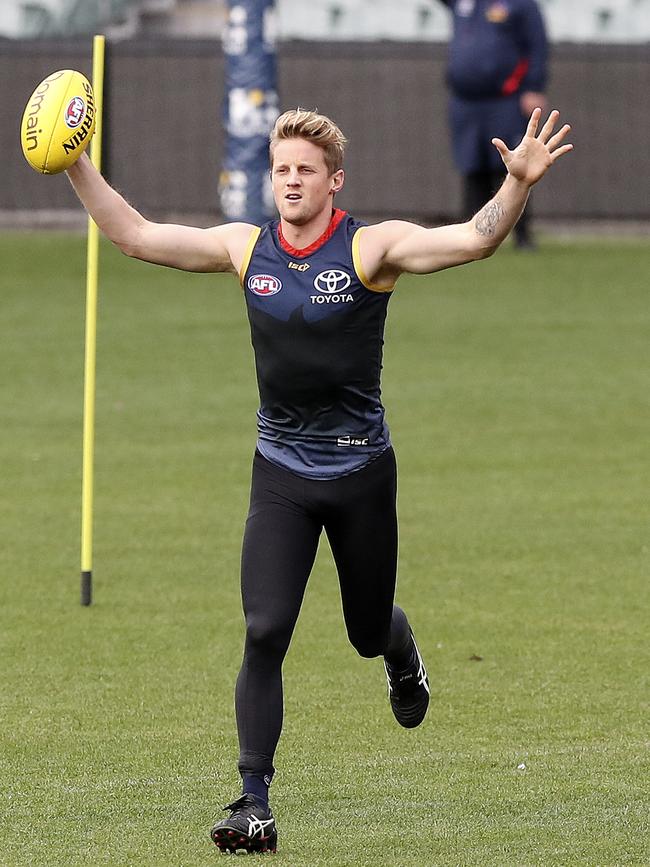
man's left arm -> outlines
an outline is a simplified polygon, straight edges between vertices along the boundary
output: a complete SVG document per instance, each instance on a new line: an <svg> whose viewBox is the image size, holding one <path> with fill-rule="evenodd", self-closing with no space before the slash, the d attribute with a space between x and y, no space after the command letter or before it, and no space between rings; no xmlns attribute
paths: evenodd
<svg viewBox="0 0 650 867"><path fill-rule="evenodd" d="M539 181L554 162L574 146L562 143L570 129L568 124L553 132L559 116L559 111L552 111L545 123L538 131L541 114L539 107L531 115L526 132L519 145L511 152L500 138L491 140L503 159L507 172L506 179L497 193L471 220L465 223L429 229L402 221L389 221L364 229L360 238L360 250L364 270L370 280L377 286L392 285L401 273L429 273L490 256L505 239L521 215L532 186Z"/></svg>

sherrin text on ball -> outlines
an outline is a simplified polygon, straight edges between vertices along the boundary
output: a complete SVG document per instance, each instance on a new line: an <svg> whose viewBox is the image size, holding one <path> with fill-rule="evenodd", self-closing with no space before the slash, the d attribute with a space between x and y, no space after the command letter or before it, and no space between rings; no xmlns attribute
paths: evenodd
<svg viewBox="0 0 650 867"><path fill-rule="evenodd" d="M28 101L21 123L21 142L23 153L30 166L40 173L47 174L59 173L70 167L85 150L94 132L96 119L95 102L92 86L82 74L74 70L61 70L51 74L39 84Z"/></svg>

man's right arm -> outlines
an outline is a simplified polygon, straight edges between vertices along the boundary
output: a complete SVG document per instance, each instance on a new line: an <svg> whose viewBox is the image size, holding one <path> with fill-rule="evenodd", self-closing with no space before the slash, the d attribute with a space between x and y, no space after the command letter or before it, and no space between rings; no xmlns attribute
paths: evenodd
<svg viewBox="0 0 650 867"><path fill-rule="evenodd" d="M509 150L503 140L494 138L492 142L499 152L507 170L506 178L498 192L470 221L461 224L427 228L403 221L387 221L362 229L359 242L360 265L367 285L371 283L380 291L388 291L401 273L425 274L484 258L493 254L517 222L525 206L530 188L542 178L557 159L572 149L572 144L562 144L570 129L568 123L554 132L560 113L553 110L540 130L541 109L536 108L530 118L525 135L515 150Z"/></svg>
<svg viewBox="0 0 650 867"><path fill-rule="evenodd" d="M237 273L253 226L242 223L235 223L204 229L180 225L155 223L146 219L107 183L85 154L66 171L78 197L101 231L126 255L149 262L188 271Z"/></svg>

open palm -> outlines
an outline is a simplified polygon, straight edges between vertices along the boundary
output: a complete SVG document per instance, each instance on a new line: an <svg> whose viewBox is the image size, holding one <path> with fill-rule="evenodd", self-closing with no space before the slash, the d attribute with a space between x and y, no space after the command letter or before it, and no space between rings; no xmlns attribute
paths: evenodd
<svg viewBox="0 0 650 867"><path fill-rule="evenodd" d="M509 174L515 178L531 186L537 182L558 158L572 149L573 144L561 144L570 130L570 124L566 124L554 133L554 128L559 117L559 111L553 109L538 134L538 130L542 109L536 108L532 113L525 133L520 143L512 150L508 149L504 142L498 138L492 139L492 143L498 150Z"/></svg>

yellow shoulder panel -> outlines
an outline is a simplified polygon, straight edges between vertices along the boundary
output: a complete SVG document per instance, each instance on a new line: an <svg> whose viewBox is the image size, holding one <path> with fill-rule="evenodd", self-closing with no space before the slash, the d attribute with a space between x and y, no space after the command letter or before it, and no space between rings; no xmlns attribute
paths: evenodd
<svg viewBox="0 0 650 867"><path fill-rule="evenodd" d="M362 266L359 247L360 235L365 227L361 227L354 233L352 244L352 251L353 263L357 276L365 287L372 291L382 293L391 292L394 288L395 284L387 285L383 286L371 283L366 276Z"/></svg>
<svg viewBox="0 0 650 867"><path fill-rule="evenodd" d="M249 237L239 273L239 280L243 287L244 277L249 265L255 245L259 237L261 231L261 227L254 227Z"/></svg>

